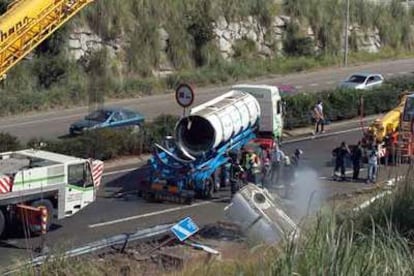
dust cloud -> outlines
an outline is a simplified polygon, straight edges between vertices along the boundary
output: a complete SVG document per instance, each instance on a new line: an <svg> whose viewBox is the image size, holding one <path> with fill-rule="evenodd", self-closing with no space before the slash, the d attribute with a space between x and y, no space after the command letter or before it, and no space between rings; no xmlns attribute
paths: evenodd
<svg viewBox="0 0 414 276"><path fill-rule="evenodd" d="M289 209L289 215L299 220L308 215L313 214L319 210L323 202L327 198L323 191L321 182L316 171L310 168L304 167L300 167L295 171L289 191L286 194L285 185L278 187L277 194ZM286 181L283 177L283 168L282 170L282 175L281 184Z"/></svg>
<svg viewBox="0 0 414 276"><path fill-rule="evenodd" d="M319 210L325 197L321 188L321 182L318 176L317 172L309 168L300 168L295 173L295 179L293 185L293 190L290 199L293 203L298 214L296 215L301 218L306 215L313 213Z"/></svg>

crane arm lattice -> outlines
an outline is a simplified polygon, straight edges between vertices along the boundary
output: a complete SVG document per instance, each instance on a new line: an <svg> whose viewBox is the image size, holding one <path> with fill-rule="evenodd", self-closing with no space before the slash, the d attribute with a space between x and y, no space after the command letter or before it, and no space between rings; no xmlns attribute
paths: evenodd
<svg viewBox="0 0 414 276"><path fill-rule="evenodd" d="M95 0L17 0L10 6L8 11L0 17L0 80L5 78L8 71L42 42L80 11L86 6Z"/></svg>

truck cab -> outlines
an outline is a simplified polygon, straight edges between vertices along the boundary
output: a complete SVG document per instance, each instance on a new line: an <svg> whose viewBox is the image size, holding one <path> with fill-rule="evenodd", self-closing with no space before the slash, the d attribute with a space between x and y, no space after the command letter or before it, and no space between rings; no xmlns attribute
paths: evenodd
<svg viewBox="0 0 414 276"><path fill-rule="evenodd" d="M403 111L400 118L399 139L400 148L402 157L411 157L414 153L414 138L413 140L414 132L414 93L407 95Z"/></svg>
<svg viewBox="0 0 414 276"><path fill-rule="evenodd" d="M96 200L96 192L99 187L103 171L103 162L99 160L91 160L40 150L29 149L25 150L0 153L0 235L7 226L5 222L9 222L18 219L22 219L21 213L29 211L35 214L35 210L42 206L47 209L50 224L53 217L59 219L73 215Z"/></svg>
<svg viewBox="0 0 414 276"><path fill-rule="evenodd" d="M283 127L283 104L281 96L277 87L268 85L259 85L241 84L232 86L232 89L237 90L248 93L255 97L258 102L260 106L261 111L259 127L259 133L263 136L270 136L278 140L282 137Z"/></svg>

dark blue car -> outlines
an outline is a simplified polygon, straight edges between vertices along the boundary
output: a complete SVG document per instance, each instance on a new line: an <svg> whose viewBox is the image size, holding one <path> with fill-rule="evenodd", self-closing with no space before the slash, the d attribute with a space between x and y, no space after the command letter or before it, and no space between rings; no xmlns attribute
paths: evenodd
<svg viewBox="0 0 414 276"><path fill-rule="evenodd" d="M123 108L102 108L104 109L99 109L93 112L88 115L83 119L76 122L71 125L69 131L70 135L74 135L81 134L85 131L93 129L107 128L122 127L130 127L134 129L138 129L144 124L145 118L141 113L127 109Z"/></svg>

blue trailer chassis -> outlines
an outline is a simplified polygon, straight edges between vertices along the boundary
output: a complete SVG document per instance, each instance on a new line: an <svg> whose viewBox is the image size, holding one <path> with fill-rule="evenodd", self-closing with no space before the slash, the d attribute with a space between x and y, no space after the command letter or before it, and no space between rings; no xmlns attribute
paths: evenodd
<svg viewBox="0 0 414 276"><path fill-rule="evenodd" d="M195 196L203 198L209 198L214 190L218 171L225 172L224 168L228 163L229 159L228 152L238 150L255 138L254 128L249 128L236 135L230 140L204 154L200 157L194 157L186 155L177 148L175 144L165 147L155 144L153 156L149 159L150 171L148 183L150 184L149 194L152 199L176 201L176 198L172 199L172 197L177 197L184 201L190 202Z"/></svg>

